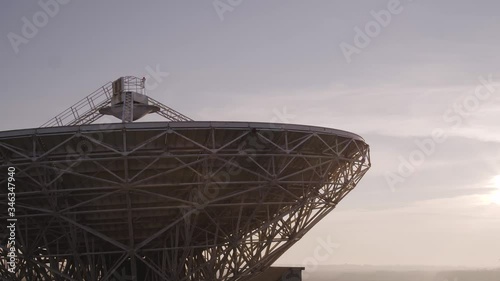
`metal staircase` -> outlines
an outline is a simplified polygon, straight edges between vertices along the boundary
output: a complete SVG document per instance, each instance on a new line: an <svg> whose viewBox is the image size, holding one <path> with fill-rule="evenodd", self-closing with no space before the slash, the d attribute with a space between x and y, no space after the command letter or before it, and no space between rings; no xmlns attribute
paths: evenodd
<svg viewBox="0 0 500 281"><path fill-rule="evenodd" d="M150 97L149 96L149 100L151 104L159 107L161 109L156 113L158 114L169 120L174 121L193 121L192 119L173 109Z"/></svg>
<svg viewBox="0 0 500 281"><path fill-rule="evenodd" d="M80 125L91 124L103 116L100 110L111 105L113 96L117 93L117 89L113 87L113 82L108 82L84 98L49 120L39 127L75 126ZM134 119L134 106L133 93L144 94L144 88L145 82L144 78L140 78L132 76L126 76L119 78L123 80L123 88L118 89L124 94L123 105L122 122L132 122ZM193 121L192 119L148 96L148 100L150 104L159 108L156 113L170 121Z"/></svg>
<svg viewBox="0 0 500 281"><path fill-rule="evenodd" d="M71 126L86 124L91 124L102 116L99 112L100 108L110 105L112 94L112 82L108 82L89 95L68 108L53 118L44 123L41 127Z"/></svg>

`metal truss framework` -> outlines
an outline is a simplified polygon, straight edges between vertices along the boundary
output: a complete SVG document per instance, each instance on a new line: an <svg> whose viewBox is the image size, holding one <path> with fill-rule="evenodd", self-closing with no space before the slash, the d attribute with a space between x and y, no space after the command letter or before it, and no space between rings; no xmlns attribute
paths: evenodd
<svg viewBox="0 0 500 281"><path fill-rule="evenodd" d="M113 82L110 81L99 88L87 96L59 114L43 124L41 127L73 126L90 124L96 121L104 115L100 111L100 110L111 105L111 101L113 94ZM159 108L160 110L156 112L159 115L170 121L193 121L192 119L175 110L152 98L148 97L150 104ZM132 91L141 94L145 94L144 81L140 78L132 76L125 76L123 79L126 87L122 90Z"/></svg>
<svg viewBox="0 0 500 281"><path fill-rule="evenodd" d="M3 172L10 166L16 167L18 267L15 277L8 274L5 256L7 232L5 228L0 231L1 246L0 276L19 280L246 280L267 268L330 211L351 191L370 167L369 146L358 135L331 129L294 125L236 122L155 122L64 127L0 132L0 166ZM7 209L6 191L2 188L0 205ZM2 172L0 185L5 186L6 180ZM135 277L127 279L123 275Z"/></svg>

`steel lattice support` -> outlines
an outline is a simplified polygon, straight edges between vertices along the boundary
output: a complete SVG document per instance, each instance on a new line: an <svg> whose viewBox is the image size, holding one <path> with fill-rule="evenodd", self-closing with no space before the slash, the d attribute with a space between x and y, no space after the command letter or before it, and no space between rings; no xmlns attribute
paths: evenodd
<svg viewBox="0 0 500 281"><path fill-rule="evenodd" d="M159 122L78 126L0 132L0 166L3 171L11 165L17 168L17 204L19 258L16 279L39 280L153 280L244 280L266 269L341 201L355 186L370 167L369 146L358 135L331 129L293 125L233 122ZM0 231L2 242L0 268L0 276L8 278L5 255L6 229ZM6 197L2 189L0 205L7 206ZM6 180L2 173L0 183L4 185Z"/></svg>
<svg viewBox="0 0 500 281"><path fill-rule="evenodd" d="M108 82L90 94L40 126L43 128L47 127L70 126L85 125L93 123L103 116L101 110L111 105L113 96L117 90L114 86L114 82ZM145 78L140 78L132 76L124 76L119 79L122 83L120 90L124 91L126 99L123 102L123 115L119 117L125 122L133 122L132 114L133 116L134 104L132 98L132 93L145 94ZM152 98L148 97L149 102L160 109L156 113L170 121L193 121L192 119Z"/></svg>

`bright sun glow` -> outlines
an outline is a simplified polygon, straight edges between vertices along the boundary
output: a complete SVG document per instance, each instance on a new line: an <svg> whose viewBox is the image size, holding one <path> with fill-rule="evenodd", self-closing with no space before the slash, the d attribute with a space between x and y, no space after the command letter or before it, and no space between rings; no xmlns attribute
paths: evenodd
<svg viewBox="0 0 500 281"><path fill-rule="evenodd" d="M499 189L500 189L500 175L495 176L492 180L492 182L493 186Z"/></svg>
<svg viewBox="0 0 500 281"><path fill-rule="evenodd" d="M491 196L491 202L495 204L500 205L500 191L498 191L494 192Z"/></svg>
<svg viewBox="0 0 500 281"><path fill-rule="evenodd" d="M491 202L496 204L499 205L500 205L500 175L496 175L498 176L493 177L491 181L492 186L497 188L499 190L494 191L490 196L490 198Z"/></svg>

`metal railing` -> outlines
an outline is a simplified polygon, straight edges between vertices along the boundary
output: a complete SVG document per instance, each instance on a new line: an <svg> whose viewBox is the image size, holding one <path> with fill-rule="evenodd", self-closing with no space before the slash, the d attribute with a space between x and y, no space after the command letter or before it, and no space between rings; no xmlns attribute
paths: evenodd
<svg viewBox="0 0 500 281"><path fill-rule="evenodd" d="M141 94L145 94L145 78L140 78L133 76L125 76L120 78L123 82L123 87L122 91L125 92L129 91Z"/></svg>
<svg viewBox="0 0 500 281"><path fill-rule="evenodd" d="M150 97L148 97L149 101L150 104L156 106L160 108L160 110L156 112L156 113L165 118L171 121L194 121L194 120L171 108L154 99Z"/></svg>
<svg viewBox="0 0 500 281"><path fill-rule="evenodd" d="M103 115L99 112L100 109L111 105L111 101L113 94L113 82L109 82L68 108L39 127L75 126L78 125L91 124ZM192 119L152 98L148 97L149 103L160 108L156 113L170 121L193 121ZM132 76L124 76L121 90L123 92L134 92L142 94L145 94L145 79ZM128 112L133 112L131 108Z"/></svg>
<svg viewBox="0 0 500 281"><path fill-rule="evenodd" d="M70 126L92 123L100 117L99 109L110 104L112 93L112 82L108 82L89 95L82 99L42 125L41 127Z"/></svg>

